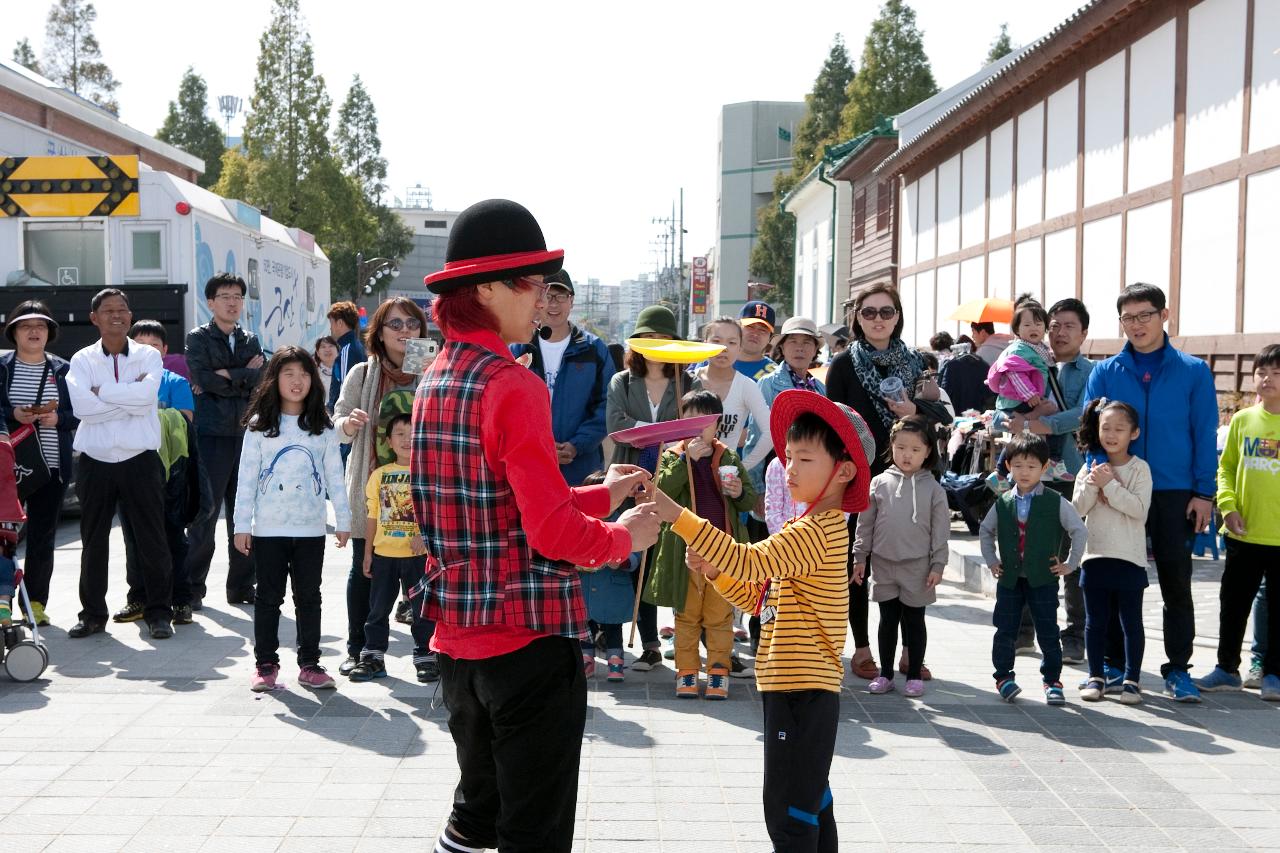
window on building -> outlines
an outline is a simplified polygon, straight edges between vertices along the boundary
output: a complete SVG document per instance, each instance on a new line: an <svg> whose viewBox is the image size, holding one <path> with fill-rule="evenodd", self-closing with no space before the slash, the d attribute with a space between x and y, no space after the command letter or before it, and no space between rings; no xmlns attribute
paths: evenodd
<svg viewBox="0 0 1280 853"><path fill-rule="evenodd" d="M437 220L425 220L423 226L425 229L443 229L447 227L447 223L445 221Z"/></svg>
<svg viewBox="0 0 1280 853"><path fill-rule="evenodd" d="M107 285L105 229L101 221L27 223L24 232L24 268L38 278L55 285Z"/></svg>
<svg viewBox="0 0 1280 853"><path fill-rule="evenodd" d="M853 243L855 247L860 246L865 242L866 220L866 195L865 189L858 192L855 197L854 204L854 216Z"/></svg>
<svg viewBox="0 0 1280 853"><path fill-rule="evenodd" d="M124 278L125 282L164 282L167 277L167 265L165 261L165 230L163 225L152 223L131 223L124 226L126 256Z"/></svg>
<svg viewBox="0 0 1280 853"><path fill-rule="evenodd" d="M877 234L888 231L890 224L890 212L893 187L892 182L881 182L878 186L877 198L876 229Z"/></svg>

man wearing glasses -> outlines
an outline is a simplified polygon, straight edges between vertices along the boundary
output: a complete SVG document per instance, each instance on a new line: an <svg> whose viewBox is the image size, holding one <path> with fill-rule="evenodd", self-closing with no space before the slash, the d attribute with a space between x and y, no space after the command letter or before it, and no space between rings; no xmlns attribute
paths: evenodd
<svg viewBox="0 0 1280 853"><path fill-rule="evenodd" d="M238 325L247 289L244 280L233 273L222 273L210 278L205 287L206 302L212 314L211 321L188 332L185 343L186 354L192 385L200 390L195 397L195 418L199 455L212 491L212 504L208 515L197 519L189 528L190 541L187 562L192 598L190 602L174 601L175 609L181 611L177 624L190 620L190 610L200 610L207 590L206 582L216 545L217 520L224 502L226 507L227 548L229 564L226 582L227 602L234 604L252 604L254 600L255 571L252 557L240 553L232 544L237 479L244 429L241 424L250 396L258 382L265 359L257 336Z"/></svg>
<svg viewBox="0 0 1280 853"><path fill-rule="evenodd" d="M1200 702L1200 694L1188 672L1195 632L1190 549L1193 537L1211 522L1216 484L1217 399L1212 374L1206 362L1177 350L1170 342L1163 328L1169 316L1164 292L1154 285L1139 283L1124 288L1117 301L1119 320L1127 342L1120 353L1097 364L1085 385L1085 401L1104 397L1133 405L1138 413L1140 434L1130 450L1151 466L1154 488L1147 522L1164 603L1163 630L1167 662L1161 665L1165 695L1182 702ZM1123 678L1107 666L1108 690L1113 676Z"/></svg>
<svg viewBox="0 0 1280 853"><path fill-rule="evenodd" d="M606 346L600 338L572 324L570 318L575 296L572 280L566 271L562 270L544 279L547 286L546 305L541 314L541 327L527 344L512 345L511 350L514 357L531 354L530 368L546 383L551 400L553 434L561 472L569 486L579 486L587 476L604 468L602 445L606 432L607 390L615 368Z"/></svg>

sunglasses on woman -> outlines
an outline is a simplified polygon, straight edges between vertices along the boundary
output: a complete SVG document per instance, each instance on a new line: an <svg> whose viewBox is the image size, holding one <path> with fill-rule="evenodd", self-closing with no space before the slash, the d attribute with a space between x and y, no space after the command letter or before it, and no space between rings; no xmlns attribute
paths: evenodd
<svg viewBox="0 0 1280 853"><path fill-rule="evenodd" d="M394 318L384 321L383 326L397 332L405 330L414 331L420 330L421 326L421 321L413 316L405 319L398 318Z"/></svg>
<svg viewBox="0 0 1280 853"><path fill-rule="evenodd" d="M874 307L865 307L859 310L859 315L863 320L873 321L878 317L885 321L893 319L898 313L896 308L891 306L883 306L878 309Z"/></svg>

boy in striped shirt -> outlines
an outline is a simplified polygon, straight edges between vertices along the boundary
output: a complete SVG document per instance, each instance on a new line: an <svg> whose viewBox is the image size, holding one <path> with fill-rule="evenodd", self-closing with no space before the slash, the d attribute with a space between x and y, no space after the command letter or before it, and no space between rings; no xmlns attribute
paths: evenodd
<svg viewBox="0 0 1280 853"><path fill-rule="evenodd" d="M659 517L688 544L687 561L691 570L703 574L728 601L741 608L760 612L762 631L756 669L764 713L765 770L763 799L767 830L776 851L836 849L836 827L828 778L838 723L848 605L847 561L850 543L844 513L867 509L874 440L864 421L852 410L809 391L791 390L780 393L771 408L770 426L775 448L785 448L787 485L793 501L809 506L805 513L762 542L744 545L654 489Z"/></svg>

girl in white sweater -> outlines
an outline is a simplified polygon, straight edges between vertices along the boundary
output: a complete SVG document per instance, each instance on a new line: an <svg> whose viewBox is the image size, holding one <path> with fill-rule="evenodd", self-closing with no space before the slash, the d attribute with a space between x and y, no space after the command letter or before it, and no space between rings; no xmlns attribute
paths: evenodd
<svg viewBox="0 0 1280 853"><path fill-rule="evenodd" d="M256 668L250 687L257 693L274 689L279 671L278 628L287 582L292 586L297 632L299 683L310 688L332 688L335 682L319 664L321 628L320 587L326 532L326 497L334 506L337 547L346 546L350 530L350 513L338 440L326 408L319 371L309 352L288 345L274 353L249 404L245 417L246 431L238 474L234 545L242 554L254 553L258 585L254 610L254 648Z"/></svg>
<svg viewBox="0 0 1280 853"><path fill-rule="evenodd" d="M1127 403L1103 398L1091 401L1083 411L1079 439L1087 461L1076 478L1072 504L1086 521L1088 540L1081 567L1080 586L1083 591L1086 614L1085 641L1090 676L1080 693L1085 701L1099 701L1107 691L1108 675L1104 659L1107 646L1107 631L1113 608L1117 609L1124 638L1125 663L1124 679L1119 698L1125 705L1141 703L1139 680L1145 640L1142 616L1143 591L1147 586L1146 520L1151 501L1152 479L1148 463L1128 453L1131 442L1139 436L1137 411Z"/></svg>

